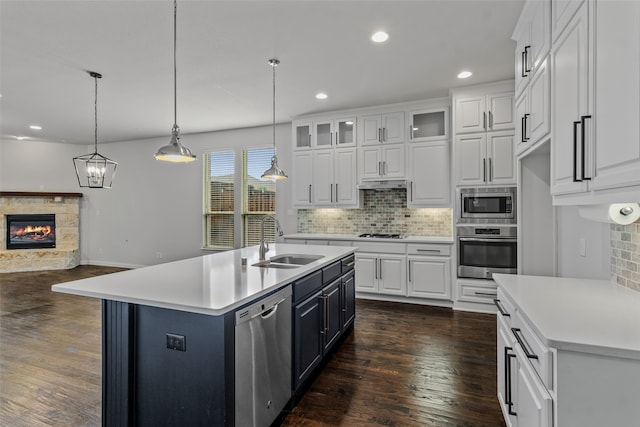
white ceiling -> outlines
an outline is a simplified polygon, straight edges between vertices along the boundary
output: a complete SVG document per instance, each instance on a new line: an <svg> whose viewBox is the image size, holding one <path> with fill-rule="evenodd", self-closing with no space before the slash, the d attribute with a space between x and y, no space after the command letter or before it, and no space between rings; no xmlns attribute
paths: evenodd
<svg viewBox="0 0 640 427"><path fill-rule="evenodd" d="M276 120L281 123L302 114L446 96L447 88L513 78L515 43L509 40L524 0L389 0L385 1L331 0L251 1L179 0L177 30L178 122L183 134L268 124L272 119L272 74L267 59L278 58ZM98 139L101 143L170 135L173 118L173 9L172 0L0 0L0 137L84 144L93 142L94 112L94 81L85 71L97 71L104 76L98 83ZM377 29L385 29L391 36L385 44L373 44L368 37ZM462 69L470 69L475 75L464 81L455 78ZM325 91L330 97L322 102L313 97L317 91ZM29 130L30 123L43 126L41 131Z"/></svg>

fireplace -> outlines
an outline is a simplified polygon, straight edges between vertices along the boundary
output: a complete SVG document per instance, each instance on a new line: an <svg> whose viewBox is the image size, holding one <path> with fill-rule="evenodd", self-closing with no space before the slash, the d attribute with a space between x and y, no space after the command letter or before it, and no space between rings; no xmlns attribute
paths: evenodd
<svg viewBox="0 0 640 427"><path fill-rule="evenodd" d="M15 214L13 215L6 215L6 228L7 232L6 241L6 249L25 249L56 248L55 214Z"/></svg>

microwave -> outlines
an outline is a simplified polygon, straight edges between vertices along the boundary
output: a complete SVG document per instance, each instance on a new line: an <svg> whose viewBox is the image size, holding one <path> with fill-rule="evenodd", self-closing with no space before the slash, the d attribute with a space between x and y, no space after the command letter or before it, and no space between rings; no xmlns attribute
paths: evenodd
<svg viewBox="0 0 640 427"><path fill-rule="evenodd" d="M508 187L499 189L472 188L462 189L459 190L459 217L467 222L475 219L482 220L507 220L503 222L515 222L516 218L515 213L516 199L515 201L516 192L515 188Z"/></svg>

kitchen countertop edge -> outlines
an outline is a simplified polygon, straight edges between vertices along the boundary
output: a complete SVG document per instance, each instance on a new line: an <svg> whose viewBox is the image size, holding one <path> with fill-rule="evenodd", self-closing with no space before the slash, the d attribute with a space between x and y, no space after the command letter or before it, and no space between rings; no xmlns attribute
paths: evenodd
<svg viewBox="0 0 640 427"><path fill-rule="evenodd" d="M331 240L354 241L379 242L388 243L428 243L453 244L454 240L453 236L407 236L401 239L383 238L366 238L345 234L324 234L302 233L295 233L293 234L284 235L283 238L311 240Z"/></svg>

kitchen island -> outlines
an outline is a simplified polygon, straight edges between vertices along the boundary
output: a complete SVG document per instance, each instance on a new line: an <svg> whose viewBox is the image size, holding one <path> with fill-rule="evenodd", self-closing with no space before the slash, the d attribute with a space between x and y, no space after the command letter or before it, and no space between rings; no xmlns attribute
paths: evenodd
<svg viewBox="0 0 640 427"><path fill-rule="evenodd" d="M245 415L259 425L253 415L263 409L277 413L283 409L269 400L261 410L253 400L247 404L246 395L262 385L259 377L249 377L249 390L237 380L239 374L243 379L254 371L255 359L250 366L239 366L236 357L254 349L254 345L236 341L237 336L252 336L237 333L243 318L275 318L272 328L280 328L280 336L287 336L283 342L268 343L269 353L282 358L274 363L290 366L285 382L290 397L296 385L293 377L299 357L293 331L301 328L296 322L295 307L291 307L291 294L295 302L305 298L305 305L316 296L324 302L323 310L307 311L327 316L333 309L331 300L339 304L338 313L352 312L344 303L354 304L347 283L353 284L353 248L281 244L273 244L266 263L258 260L258 247L245 248L102 276L54 285L54 291L102 299L103 345L103 394L102 423L106 426L173 425L235 425L239 406L246 407ZM354 315L331 324L340 324L338 338L353 326ZM253 303L277 298L276 305L255 311ZM288 302L286 316L277 313L277 303ZM337 300L324 295L323 290L330 287L336 290ZM277 257L284 257L280 263L267 262ZM350 282L343 284L342 277L349 277Z"/></svg>

